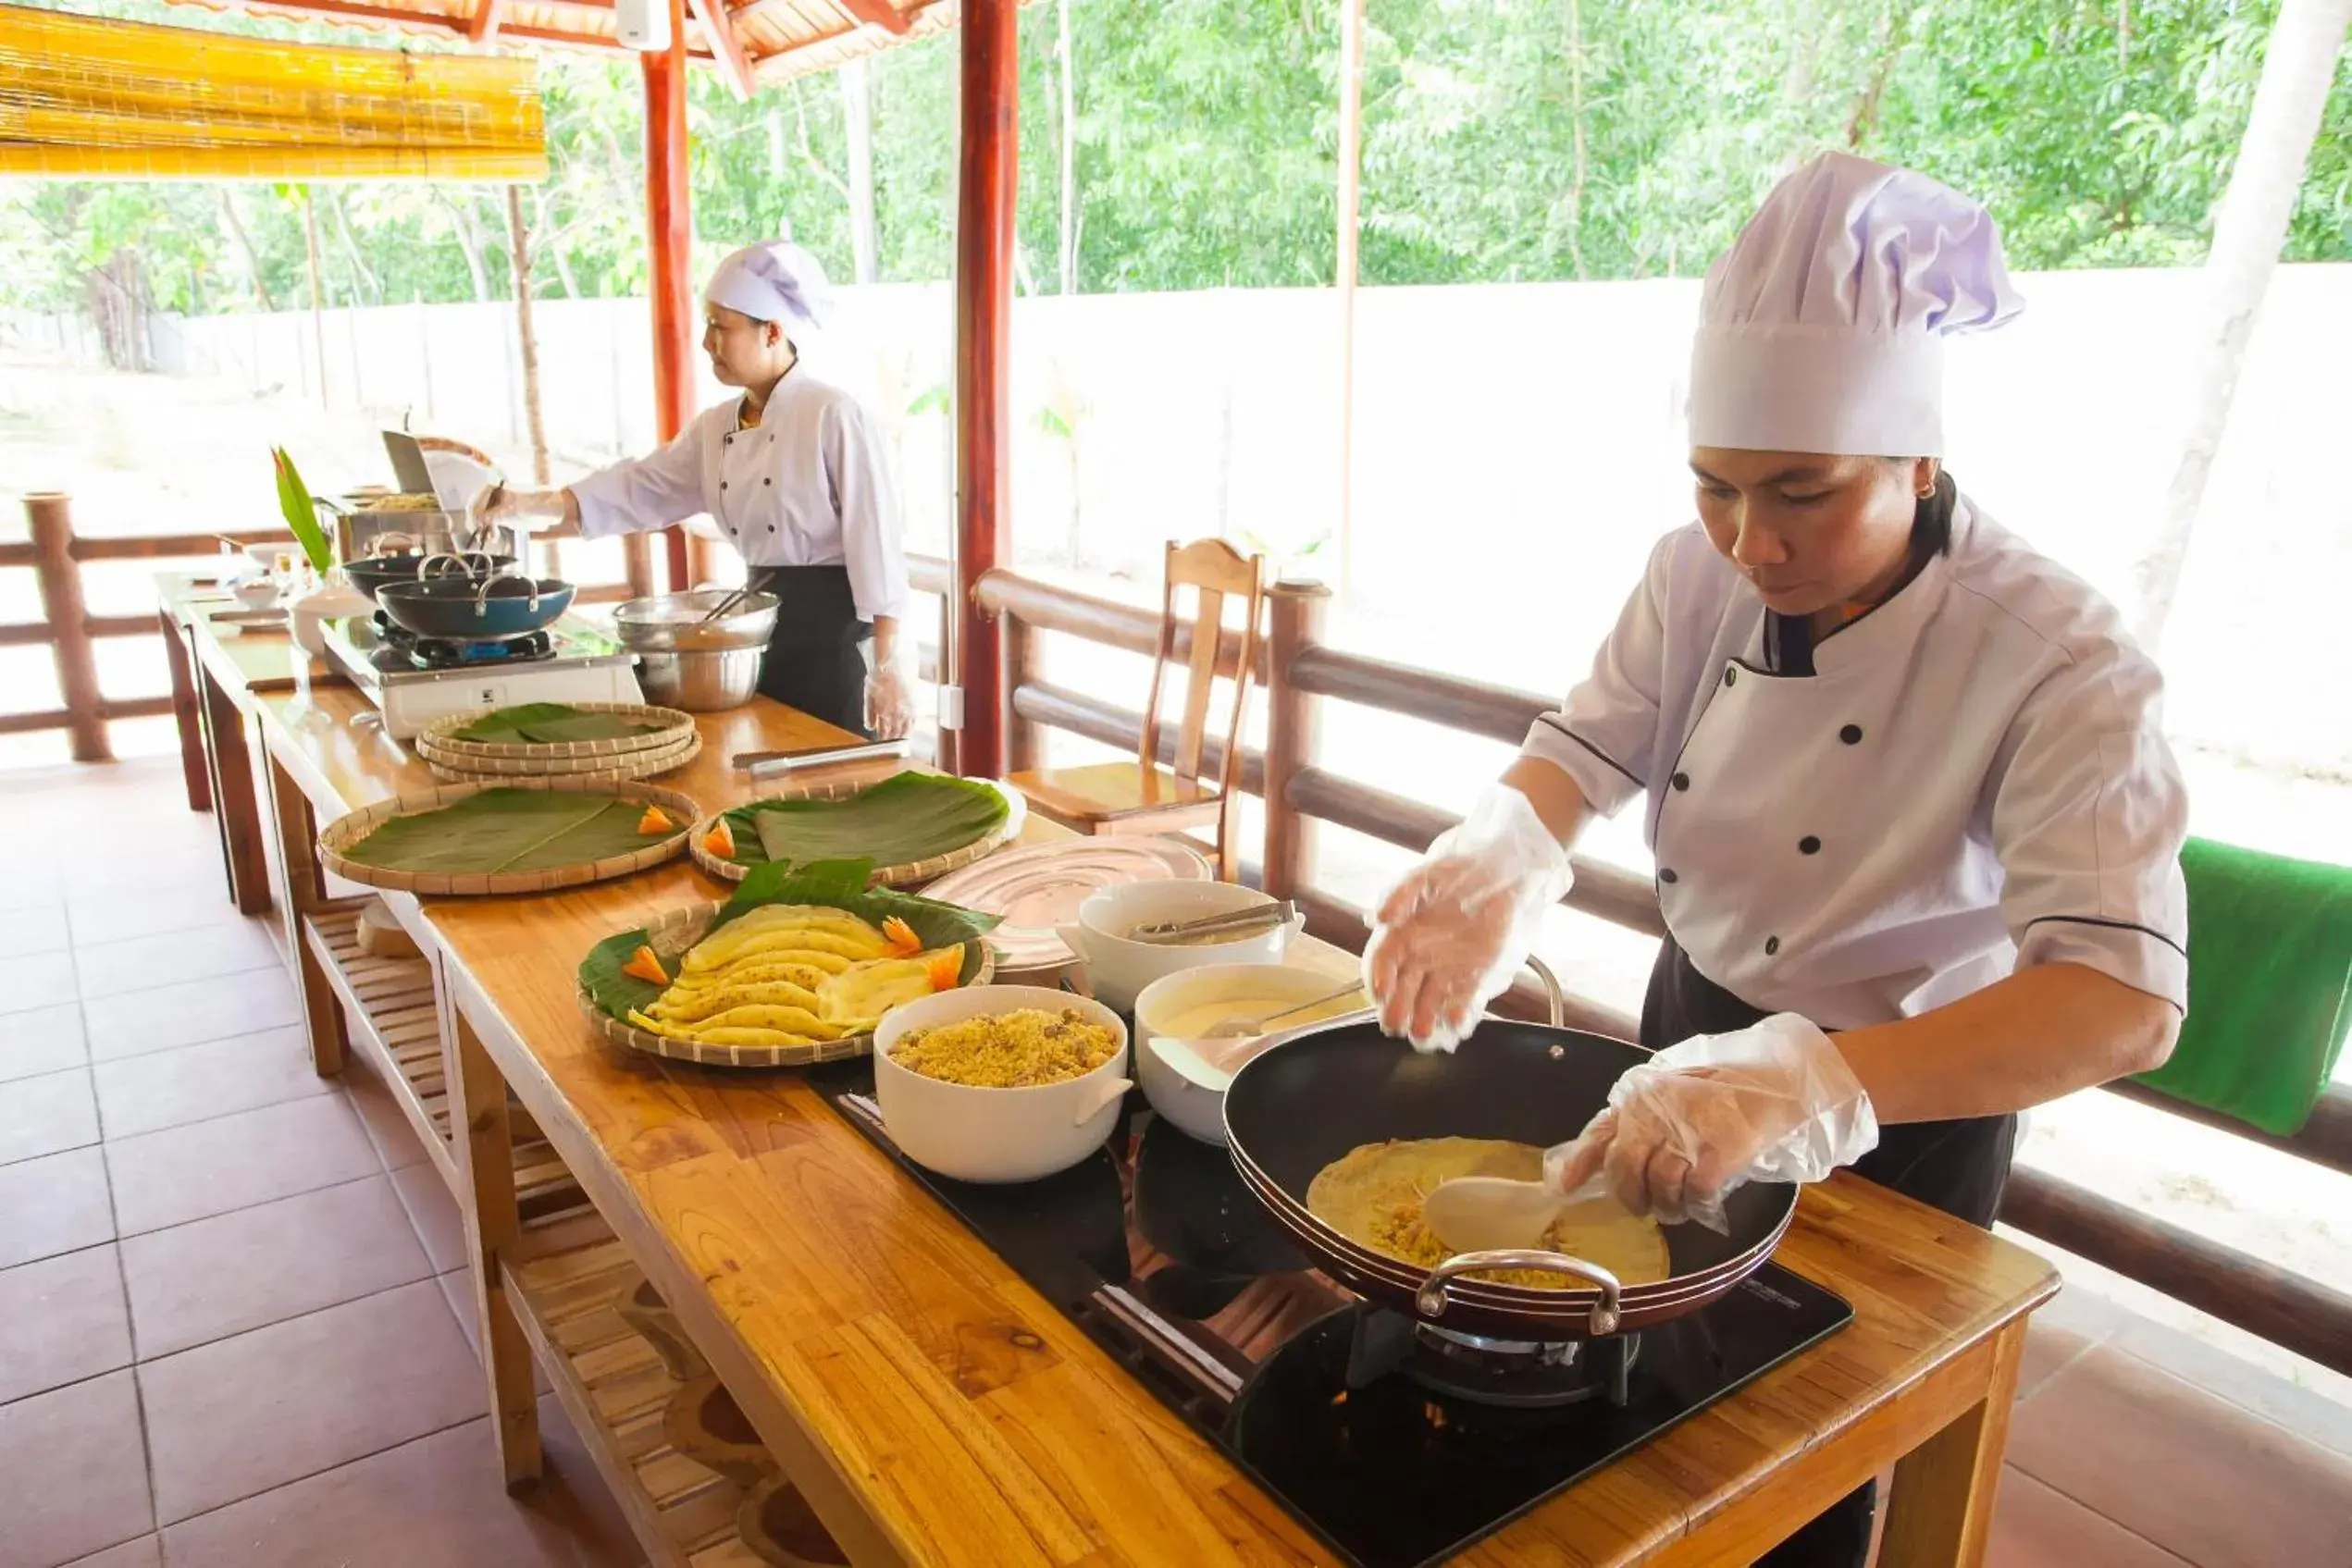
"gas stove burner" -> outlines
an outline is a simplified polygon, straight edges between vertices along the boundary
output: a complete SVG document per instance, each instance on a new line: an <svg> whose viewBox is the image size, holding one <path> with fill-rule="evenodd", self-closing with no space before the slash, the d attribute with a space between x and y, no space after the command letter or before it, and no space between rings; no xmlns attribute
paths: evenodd
<svg viewBox="0 0 2352 1568"><path fill-rule="evenodd" d="M1621 1406L1627 1401L1628 1377L1640 1347L1639 1335L1627 1334L1583 1341L1531 1342L1487 1339L1416 1322L1413 1346L1402 1368L1405 1376L1425 1388L1477 1403L1516 1408L1550 1408L1577 1403L1597 1396Z"/></svg>
<svg viewBox="0 0 2352 1568"><path fill-rule="evenodd" d="M1492 1339L1442 1328L1391 1311L1368 1305L1356 1313L1345 1348L1342 1380L1348 1389L1362 1389L1394 1373L1430 1391L1474 1404L1504 1409L1542 1410L1579 1403L1597 1396L1621 1407L1626 1403L1638 1336L1623 1335L1585 1341L1530 1342Z"/></svg>
<svg viewBox="0 0 2352 1568"><path fill-rule="evenodd" d="M426 671L527 662L552 658L554 645L544 629L502 640L471 641L414 637L407 648L408 660L416 668Z"/></svg>

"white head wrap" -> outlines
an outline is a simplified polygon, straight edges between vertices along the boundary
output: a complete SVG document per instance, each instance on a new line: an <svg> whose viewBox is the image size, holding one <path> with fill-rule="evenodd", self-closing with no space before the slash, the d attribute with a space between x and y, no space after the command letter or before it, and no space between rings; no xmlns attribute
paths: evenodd
<svg viewBox="0 0 2352 1568"><path fill-rule="evenodd" d="M1997 227L1983 206L1924 175L1835 152L1819 156L1782 179L1705 278L1687 411L1693 446L1900 457L1944 455L1941 401L1944 335L2002 325L2023 307L2008 278Z"/></svg>
<svg viewBox="0 0 2352 1568"><path fill-rule="evenodd" d="M786 327L787 336L798 342L823 326L831 312L834 300L822 265L810 253L788 240L774 240L744 247L728 255L715 269L704 292L708 301L762 322L774 322Z"/></svg>

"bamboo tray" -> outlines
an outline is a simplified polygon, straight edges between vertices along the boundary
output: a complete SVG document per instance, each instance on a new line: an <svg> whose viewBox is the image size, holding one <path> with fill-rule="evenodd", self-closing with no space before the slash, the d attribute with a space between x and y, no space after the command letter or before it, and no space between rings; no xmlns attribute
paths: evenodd
<svg viewBox="0 0 2352 1568"><path fill-rule="evenodd" d="M675 1039L643 1030L604 1012L584 988L575 994L582 1011L605 1040L632 1051L708 1066L753 1068L810 1066L870 1055L874 1041L871 1031L833 1041L774 1046L726 1045ZM676 961L701 938L723 906L715 903L677 908L646 924L646 939L665 968L675 973ZM978 950L977 969L969 956L959 988L987 984L996 969L993 951L984 937L972 939L965 945Z"/></svg>
<svg viewBox="0 0 2352 1568"><path fill-rule="evenodd" d="M558 769L518 768L509 759L484 759L487 771L477 769L470 763L452 762L420 747L418 752L434 776L444 783L514 784L535 778L587 783L616 783L659 775L686 767L698 758L703 747L699 732L688 731L682 745L673 748L628 753L616 758L570 759Z"/></svg>
<svg viewBox="0 0 2352 1568"><path fill-rule="evenodd" d="M322 866L328 873L366 885L428 895L484 895L544 893L627 875L675 858L684 851L690 830L683 827L628 853L578 863L519 872L419 873L377 867L348 859L343 852L391 818L415 815L448 805L491 787L588 794L659 806L676 821L690 822L699 815L699 806L683 793L640 783L569 779L524 778L448 784L433 790L406 795L346 814L319 832L317 844Z"/></svg>
<svg viewBox="0 0 2352 1568"><path fill-rule="evenodd" d="M584 712L600 712L658 722L662 728L646 734L588 741L539 743L482 742L458 738L454 732L498 710L492 708L481 708L446 715L427 724L418 736L420 748L440 752L447 760L467 766L477 765L464 759L540 761L618 757L624 754L677 743L680 731L695 731L693 716L679 710L646 704L584 702L564 705Z"/></svg>
<svg viewBox="0 0 2352 1568"><path fill-rule="evenodd" d="M872 886L915 887L983 860L1019 835L1023 826L1028 804L1021 793L988 780L981 780L1006 798L1009 812L996 829L962 847L920 860L874 869L869 881ZM712 854L702 842L724 811L716 811L696 821L688 849L697 865L712 877L728 882L742 882L749 866ZM764 799L838 799L858 794L882 781L866 777L819 782L791 792L761 796ZM725 810L738 809L757 802L745 802Z"/></svg>

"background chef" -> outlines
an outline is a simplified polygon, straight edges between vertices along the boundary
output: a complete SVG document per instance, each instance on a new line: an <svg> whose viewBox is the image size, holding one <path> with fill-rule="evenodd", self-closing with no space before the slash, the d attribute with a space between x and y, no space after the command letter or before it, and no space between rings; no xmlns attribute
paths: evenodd
<svg viewBox="0 0 2352 1568"><path fill-rule="evenodd" d="M701 413L675 440L646 457L620 462L555 492L490 489L475 507L489 521L554 517L576 522L588 539L659 528L706 512L745 558L749 584L781 600L759 684L764 695L842 727L891 739L904 735L911 721L911 640L900 636L908 587L900 517L884 430L875 416L844 390L810 374L798 352L829 315L832 303L822 266L801 247L777 240L739 249L719 265L706 290L705 349L717 379L743 394Z"/></svg>
<svg viewBox="0 0 2352 1568"><path fill-rule="evenodd" d="M1641 1037L1658 1055L1617 1083L1605 1111L1547 1158L1547 1177L1566 1187L1603 1171L1623 1202L1668 1221L1719 1218L1721 1194L1746 1179L1816 1180L1841 1165L1984 1227L1998 1212L2020 1109L2163 1062L2185 1006L2185 790L2159 725L2160 676L2098 594L1987 518L1942 469L1941 358L1947 334L1999 325L2017 312L1993 221L1979 205L1919 174L1830 154L1784 179L1707 277L1688 406L1699 521L1662 538L1587 679L1536 725L1502 781L1382 902L1365 967L1385 1026L1424 1048L1454 1048L1511 978L1571 877L1566 849L1588 819L1644 796L1666 937L1643 1002ZM1867 1549L1873 1499L1865 1490L1802 1529L1765 1562L1860 1563Z"/></svg>

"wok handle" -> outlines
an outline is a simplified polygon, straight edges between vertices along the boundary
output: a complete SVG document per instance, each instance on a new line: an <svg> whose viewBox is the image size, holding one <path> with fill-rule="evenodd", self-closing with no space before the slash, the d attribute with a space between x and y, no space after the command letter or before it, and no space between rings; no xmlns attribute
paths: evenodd
<svg viewBox="0 0 2352 1568"><path fill-rule="evenodd" d="M1565 1027L1566 1007L1563 989L1555 974L1539 958L1530 954L1524 966L1537 977L1545 994L1550 1025L1554 1028Z"/></svg>
<svg viewBox="0 0 2352 1568"><path fill-rule="evenodd" d="M1566 1274L1597 1288L1601 1296L1589 1314L1588 1331L1596 1338L1615 1333L1619 1323L1621 1285L1615 1274L1600 1266L1565 1253L1543 1250L1505 1249L1467 1253L1452 1257L1430 1271L1416 1292L1416 1306L1422 1315L1432 1320L1442 1315L1448 1303L1447 1282L1459 1275L1490 1270L1540 1270Z"/></svg>

